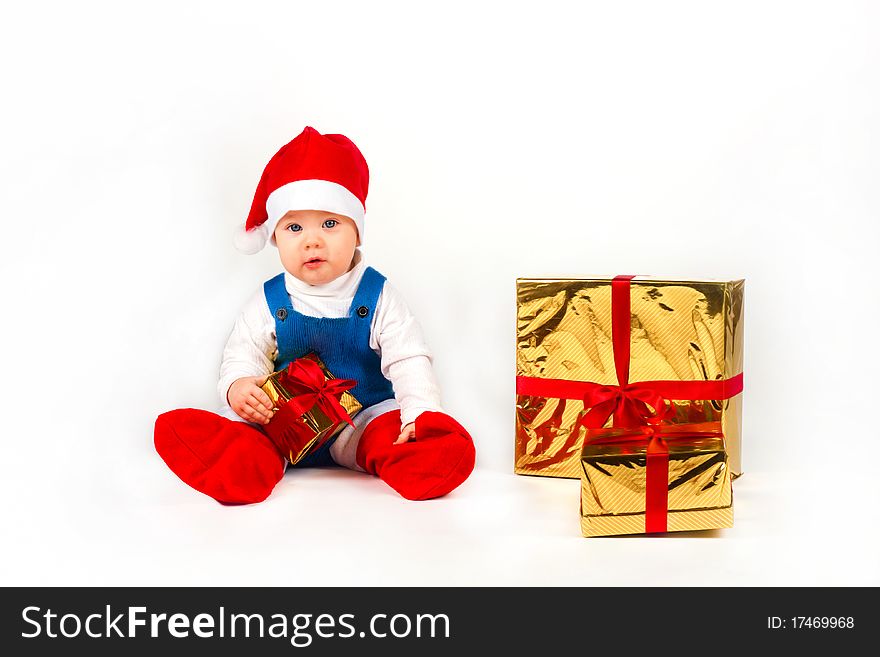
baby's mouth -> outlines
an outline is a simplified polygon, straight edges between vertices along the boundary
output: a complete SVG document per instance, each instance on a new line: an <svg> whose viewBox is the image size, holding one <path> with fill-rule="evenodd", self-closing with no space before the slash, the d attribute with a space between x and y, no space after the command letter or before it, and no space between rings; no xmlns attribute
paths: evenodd
<svg viewBox="0 0 880 657"><path fill-rule="evenodd" d="M308 260L304 262L304 266L311 268L313 268L321 265L324 261L323 259L316 257Z"/></svg>

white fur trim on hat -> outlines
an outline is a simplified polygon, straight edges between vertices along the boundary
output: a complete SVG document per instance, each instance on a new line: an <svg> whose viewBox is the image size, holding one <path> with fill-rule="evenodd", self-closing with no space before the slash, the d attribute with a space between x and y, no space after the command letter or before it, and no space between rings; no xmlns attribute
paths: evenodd
<svg viewBox="0 0 880 657"><path fill-rule="evenodd" d="M289 210L313 210L329 212L349 217L355 222L361 242L364 238L364 222L365 210L359 199L345 187L333 182L315 179L293 181L274 190L268 197L266 203L267 221L262 225L271 227L266 234L268 238L274 245L274 231L278 222Z"/></svg>
<svg viewBox="0 0 880 657"><path fill-rule="evenodd" d="M256 253L263 249L269 237L268 230L268 221L250 231L245 228L246 224L242 224L236 227L233 239L234 243L236 249L244 254L251 255Z"/></svg>

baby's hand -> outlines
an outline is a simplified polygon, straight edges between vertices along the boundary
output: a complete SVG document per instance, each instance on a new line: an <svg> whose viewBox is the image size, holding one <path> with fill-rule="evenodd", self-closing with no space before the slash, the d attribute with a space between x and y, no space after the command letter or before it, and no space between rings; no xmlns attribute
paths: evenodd
<svg viewBox="0 0 880 657"><path fill-rule="evenodd" d="M259 387L267 380L266 376L242 377L234 381L228 390L227 399L231 408L242 418L250 422L261 424L267 424L273 415L271 398Z"/></svg>
<svg viewBox="0 0 880 657"><path fill-rule="evenodd" d="M411 439L415 439L415 423L409 423L403 427L397 440L395 440L394 444L400 444L405 443Z"/></svg>

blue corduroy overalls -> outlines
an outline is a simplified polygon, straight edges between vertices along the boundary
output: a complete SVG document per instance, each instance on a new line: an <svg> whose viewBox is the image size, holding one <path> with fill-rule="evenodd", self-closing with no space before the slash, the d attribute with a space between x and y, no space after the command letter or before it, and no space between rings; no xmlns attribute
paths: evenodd
<svg viewBox="0 0 880 657"><path fill-rule="evenodd" d="M356 380L359 384L350 391L364 408L395 397L392 386L381 372L381 359L369 346L370 329L377 302L384 285L385 276L367 266L345 318L326 318L303 315L294 309L286 289L283 273L264 283L264 291L269 309L275 320L278 353L274 366L275 372L285 368L290 362L311 352L315 352L335 378ZM301 467L333 464L329 448L335 440L335 436L317 451L295 465Z"/></svg>

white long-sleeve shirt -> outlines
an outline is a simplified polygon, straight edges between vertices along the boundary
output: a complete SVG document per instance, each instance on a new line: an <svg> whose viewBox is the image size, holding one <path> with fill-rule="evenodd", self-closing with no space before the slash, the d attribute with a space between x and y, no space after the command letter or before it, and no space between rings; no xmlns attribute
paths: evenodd
<svg viewBox="0 0 880 657"><path fill-rule="evenodd" d="M397 290L386 281L378 300L371 325L369 347L380 356L382 374L391 381L397 403L400 407L402 426L412 422L424 411L442 411L438 387L431 363L431 354L425 342L419 325ZM228 410L227 392L233 381L246 376L264 376L272 373L278 350L275 332L275 323L261 287L248 302L236 320L223 353L218 390L223 407ZM285 285L294 309L301 314L317 317L345 317L366 268L360 251L356 251L354 268L328 284L314 286L303 282L284 272Z"/></svg>

